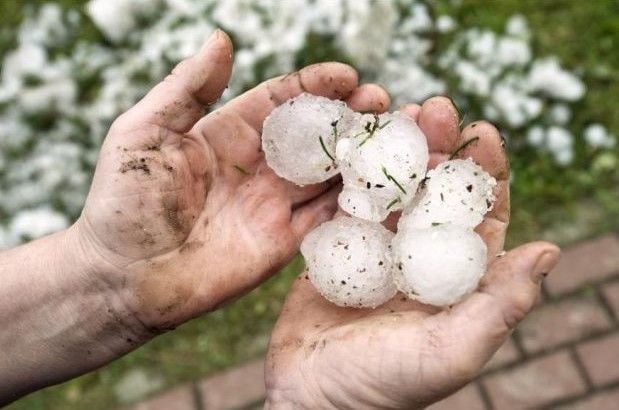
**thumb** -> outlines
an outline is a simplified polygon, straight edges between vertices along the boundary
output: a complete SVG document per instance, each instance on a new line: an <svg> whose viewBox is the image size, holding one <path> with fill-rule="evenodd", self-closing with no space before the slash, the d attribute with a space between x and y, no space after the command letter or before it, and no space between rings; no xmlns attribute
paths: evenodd
<svg viewBox="0 0 619 410"><path fill-rule="evenodd" d="M483 279L480 286L479 293L490 297L495 310L500 313L505 326L511 330L532 308L537 300L542 279L556 266L560 255L560 250L556 245L546 242L533 242L521 246L507 253L501 258L496 259ZM461 308L466 310L468 302L464 302ZM476 302L471 300L471 304Z"/></svg>
<svg viewBox="0 0 619 410"><path fill-rule="evenodd" d="M479 290L450 311L446 311L441 314L446 321L445 325L447 329L457 329L459 343L471 350L467 355L465 367L476 372L486 363L504 342L510 332L525 316L533 307L538 297L541 281L557 264L560 253L558 246L545 242L532 242L519 247L494 261L483 279Z"/></svg>
<svg viewBox="0 0 619 410"><path fill-rule="evenodd" d="M198 53L180 62L164 80L157 85L140 101L132 108L117 119L114 125L116 129L130 130L141 124L151 124L162 127L171 131L181 133L187 132L203 115L206 107L216 102L226 88L230 78L232 67L232 42L226 33L218 29L208 37Z"/></svg>

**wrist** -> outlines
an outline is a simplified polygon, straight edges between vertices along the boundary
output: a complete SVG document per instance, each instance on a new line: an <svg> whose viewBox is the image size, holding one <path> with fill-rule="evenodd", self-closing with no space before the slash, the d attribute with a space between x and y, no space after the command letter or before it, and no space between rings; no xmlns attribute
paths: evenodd
<svg viewBox="0 0 619 410"><path fill-rule="evenodd" d="M133 281L128 278L129 265L131 261L119 259L117 255L107 254L106 249L96 242L95 236L90 234L81 219L63 233L64 237L65 255L69 255L67 260L73 261L85 286L94 290L97 296L99 306L102 308L101 313L108 320L117 324L116 329L122 334L125 341L130 340L137 345L144 343L161 332L143 322L139 314L134 307L135 291L132 286Z"/></svg>
<svg viewBox="0 0 619 410"><path fill-rule="evenodd" d="M94 369L132 350L152 336L125 307L123 299L122 282L114 274L106 281L105 270L111 269L86 252L88 244L83 243L75 226L64 231L0 253L0 269L3 279L3 285L0 289L0 325L4 329L0 334L0 345L5 349L0 357L0 378L4 393L0 392L0 405L29 392L79 375Z"/></svg>

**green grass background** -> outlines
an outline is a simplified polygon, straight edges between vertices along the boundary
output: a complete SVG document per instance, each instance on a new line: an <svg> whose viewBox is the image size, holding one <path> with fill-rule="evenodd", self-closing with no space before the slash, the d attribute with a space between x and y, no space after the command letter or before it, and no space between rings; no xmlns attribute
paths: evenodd
<svg viewBox="0 0 619 410"><path fill-rule="evenodd" d="M268 335L292 280L302 266L302 260L298 257L290 266L246 297L216 312L192 321L161 337L102 369L60 386L53 387L31 395L11 405L8 409L60 409L73 408L106 409L118 406L112 389L120 377L130 369L137 367L163 378L166 387L204 376L212 372L263 354L268 340ZM448 1L431 1L436 11L452 15L461 27L478 26L501 30L508 17L518 12L526 16L534 36L534 56L557 54L563 65L583 73L588 89L586 97L575 109L575 124L582 124L593 121L606 124L612 133L619 134L619 43L619 1L609 0L578 1L574 0L465 0L457 7ZM615 229L619 221L619 177L616 167L606 168L595 165L596 158L585 152L571 168L561 169L531 149L510 158L517 179L512 191L513 209L508 245L513 246L527 240L544 238L566 243ZM0 0L0 57L14 45L16 27L21 19L25 5L40 4L44 1ZM338 56L331 50L318 47L323 39L310 37L304 52L299 58L300 65ZM101 39L94 27L87 25L82 28L82 36L89 39ZM64 7L83 7L83 0L56 0ZM580 151L588 149L580 145Z"/></svg>

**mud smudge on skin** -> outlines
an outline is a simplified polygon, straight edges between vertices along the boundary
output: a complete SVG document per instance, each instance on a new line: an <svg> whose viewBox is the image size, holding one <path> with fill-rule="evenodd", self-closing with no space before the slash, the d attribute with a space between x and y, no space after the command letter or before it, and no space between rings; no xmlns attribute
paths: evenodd
<svg viewBox="0 0 619 410"><path fill-rule="evenodd" d="M146 151L161 151L161 147L168 135L168 130L162 127L160 127L158 131L158 135L145 147ZM158 115L164 116L167 114L164 112L157 112Z"/></svg>
<svg viewBox="0 0 619 410"><path fill-rule="evenodd" d="M148 175L152 174L151 173L149 165L147 163L145 158L138 159L133 159L126 162L122 164L119 170L122 174L132 171L141 171Z"/></svg>
<svg viewBox="0 0 619 410"><path fill-rule="evenodd" d="M180 232L183 228L182 224L180 220L178 199L174 196L167 196L163 198L163 202L164 216L167 223L174 232Z"/></svg>

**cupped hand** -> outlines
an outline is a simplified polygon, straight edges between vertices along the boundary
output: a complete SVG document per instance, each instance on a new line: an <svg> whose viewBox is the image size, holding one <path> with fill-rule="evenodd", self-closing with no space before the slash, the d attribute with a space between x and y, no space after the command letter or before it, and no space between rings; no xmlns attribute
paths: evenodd
<svg viewBox="0 0 619 410"><path fill-rule="evenodd" d="M96 273L106 285L116 291L121 302L147 329L155 332L173 327L251 289L287 263L294 256L305 233L332 216L336 209L336 191L328 183L299 187L276 176L266 165L261 148L261 128L264 119L277 105L305 91L335 99L343 99L359 110L375 110L385 103L385 91L374 85L358 86L357 74L351 67L336 63L318 64L265 82L204 117L204 111L218 99L228 83L232 66L232 44L226 33L217 30L196 55L182 62L142 100L114 122L105 140L85 208L75 227L85 254L97 264Z"/></svg>
<svg viewBox="0 0 619 410"><path fill-rule="evenodd" d="M474 142L458 153L461 158L471 157L498 180L495 207L476 229L486 242L488 249L489 267L477 291L455 306L441 310L410 300L399 294L389 302L375 310L342 308L328 302L318 294L304 274L299 277L287 299L271 339L266 363L267 407L274 408L401 409L421 408L452 393L473 379L504 341L514 327L534 305L541 280L557 262L559 251L553 244L539 242L527 244L501 255L509 216L509 169L500 134L487 122L472 122L460 133L457 110L446 97L434 97L421 106L411 105L402 107L421 127L428 139L431 167L445 160L465 141L475 138ZM394 229L396 220L392 218L386 224Z"/></svg>

